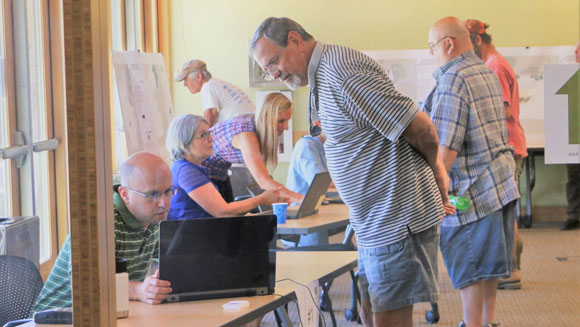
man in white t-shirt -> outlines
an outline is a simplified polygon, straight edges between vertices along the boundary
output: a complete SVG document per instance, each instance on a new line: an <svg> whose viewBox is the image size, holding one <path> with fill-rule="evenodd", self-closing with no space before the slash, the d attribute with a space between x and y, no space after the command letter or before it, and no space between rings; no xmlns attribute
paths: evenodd
<svg viewBox="0 0 580 327"><path fill-rule="evenodd" d="M217 123L242 114L250 113L255 111L255 106L251 99L242 90L235 86L226 82L213 78L211 74L207 70L206 65L202 60L193 59L184 63L180 72L175 78L176 82L184 81L184 86L188 88L192 94L200 93L204 118L209 122L210 127Z"/></svg>

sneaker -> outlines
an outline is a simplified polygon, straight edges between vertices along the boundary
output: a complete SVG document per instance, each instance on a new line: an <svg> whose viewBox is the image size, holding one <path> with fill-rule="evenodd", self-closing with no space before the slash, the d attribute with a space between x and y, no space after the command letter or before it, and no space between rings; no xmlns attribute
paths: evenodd
<svg viewBox="0 0 580 327"><path fill-rule="evenodd" d="M560 226L560 230L571 230L576 229L580 227L580 220L568 219Z"/></svg>
<svg viewBox="0 0 580 327"><path fill-rule="evenodd" d="M501 278L499 279L497 288L500 289L505 289L514 290L521 289L521 271L519 270L513 270L509 278Z"/></svg>

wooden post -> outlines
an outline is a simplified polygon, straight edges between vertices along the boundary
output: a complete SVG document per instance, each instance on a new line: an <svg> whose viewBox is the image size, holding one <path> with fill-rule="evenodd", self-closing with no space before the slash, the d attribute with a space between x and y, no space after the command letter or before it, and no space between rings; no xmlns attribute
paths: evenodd
<svg viewBox="0 0 580 327"><path fill-rule="evenodd" d="M114 263L114 242L113 219L111 146L111 118L109 104L109 70L110 44L109 1L89 0L63 0L63 21L65 62L67 134L68 146L70 220L74 326L116 326Z"/></svg>

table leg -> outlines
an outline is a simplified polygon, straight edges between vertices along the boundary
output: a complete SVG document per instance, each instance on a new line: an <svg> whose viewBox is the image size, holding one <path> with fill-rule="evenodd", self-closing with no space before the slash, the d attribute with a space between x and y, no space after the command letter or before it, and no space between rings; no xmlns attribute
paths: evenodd
<svg viewBox="0 0 580 327"><path fill-rule="evenodd" d="M287 327L291 327L292 325L292 323L290 319L287 311L285 307L283 306L276 308L276 312L277 312L280 319L282 323L282 326Z"/></svg>

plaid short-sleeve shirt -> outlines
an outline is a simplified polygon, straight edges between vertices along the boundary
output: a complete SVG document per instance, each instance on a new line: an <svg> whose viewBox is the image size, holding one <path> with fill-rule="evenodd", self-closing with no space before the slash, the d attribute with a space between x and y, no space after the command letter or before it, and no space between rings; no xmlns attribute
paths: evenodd
<svg viewBox="0 0 580 327"><path fill-rule="evenodd" d="M244 163L241 151L232 146L232 139L237 135L244 132L255 132L255 115L252 113L234 117L223 122L219 122L210 129L213 137L213 145L214 155L204 160L202 166L207 168L209 177L213 179L224 181L228 178L228 170L233 163Z"/></svg>
<svg viewBox="0 0 580 327"><path fill-rule="evenodd" d="M470 209L456 212L453 216L447 216L443 221L443 225L452 226L462 225L478 220L499 209L520 196L514 179L515 165L513 157L513 148L508 145L505 111L502 96L502 92L496 74L479 59L472 50L458 56L432 73L437 83L424 102L423 109L431 118L437 130L440 144L458 152L457 157L450 171L450 194L468 197L472 204Z"/></svg>

